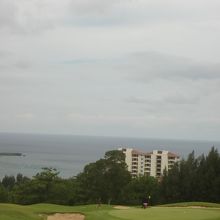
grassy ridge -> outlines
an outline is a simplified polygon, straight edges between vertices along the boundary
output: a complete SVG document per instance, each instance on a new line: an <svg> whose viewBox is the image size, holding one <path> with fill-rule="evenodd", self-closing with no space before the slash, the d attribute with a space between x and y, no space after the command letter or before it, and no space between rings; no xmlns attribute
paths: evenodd
<svg viewBox="0 0 220 220"><path fill-rule="evenodd" d="M87 220L126 220L147 220L177 220L215 220L220 219L220 209L214 209L208 208L209 209L199 208L196 209L187 207L187 206L202 206L202 204L207 207L207 203L189 203L181 203L179 204L170 204L169 207L154 207L146 209L136 208L130 208L126 210L117 210L110 206L103 205L99 208L96 207L96 205L76 206L65 206L46 204L39 204L27 206L23 206L10 204L0 204L0 220L41 220L46 219L47 215L59 212L60 213L72 212L77 213L81 213L85 215ZM220 204L214 204L208 203L208 207L220 207Z"/></svg>
<svg viewBox="0 0 220 220"><path fill-rule="evenodd" d="M159 206L162 207L199 207L214 208L220 208L220 204L215 203L201 202L184 202L182 203L175 203L163 205Z"/></svg>

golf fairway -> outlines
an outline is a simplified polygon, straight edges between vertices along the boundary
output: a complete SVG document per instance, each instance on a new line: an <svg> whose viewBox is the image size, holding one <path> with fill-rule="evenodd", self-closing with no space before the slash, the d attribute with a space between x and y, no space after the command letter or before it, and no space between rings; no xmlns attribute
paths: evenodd
<svg viewBox="0 0 220 220"><path fill-rule="evenodd" d="M64 206L48 204L39 204L27 206L14 205L10 204L0 204L0 220L46 220L48 215L56 213L80 213L85 215L85 220L220 220L220 208L184 207L153 207L145 209L139 208L129 207L126 209L116 209L112 206L102 205L100 208L95 205L75 206Z"/></svg>
<svg viewBox="0 0 220 220"><path fill-rule="evenodd" d="M110 211L110 215L111 215L117 218L129 220L136 220L134 219L142 220L146 219L151 220L215 220L220 219L220 208L219 210L210 208L186 208L164 207L154 207L156 208L140 209L132 208L127 210L123 210L117 211L119 210Z"/></svg>

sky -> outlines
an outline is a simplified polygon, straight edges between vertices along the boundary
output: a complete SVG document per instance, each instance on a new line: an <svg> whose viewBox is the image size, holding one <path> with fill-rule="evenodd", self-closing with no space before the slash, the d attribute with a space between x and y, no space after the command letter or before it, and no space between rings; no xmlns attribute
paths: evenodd
<svg viewBox="0 0 220 220"><path fill-rule="evenodd" d="M159 138L220 140L220 15L220 0L212 0L101 0L0 0L0 132L8 132L85 135Z"/></svg>

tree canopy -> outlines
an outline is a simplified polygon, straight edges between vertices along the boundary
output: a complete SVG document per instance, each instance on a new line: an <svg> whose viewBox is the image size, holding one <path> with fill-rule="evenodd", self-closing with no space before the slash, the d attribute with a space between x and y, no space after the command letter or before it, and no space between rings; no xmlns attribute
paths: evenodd
<svg viewBox="0 0 220 220"><path fill-rule="evenodd" d="M175 164L173 168L169 171L165 170L162 178L158 179L148 176L140 176L132 179L130 174L127 170L127 166L125 162L125 156L123 152L115 150L106 152L104 157L92 163L86 165L81 173L74 177L66 179L59 177L59 172L53 168L43 168L41 171L31 178L26 177L21 174L15 176L5 176L0 182L0 202L6 202L24 204L43 203L43 202L59 204L84 204L101 202L103 203L126 204L140 204L143 197L150 196L150 205L177 202L201 201L206 202L220 202L220 156L216 148L212 147L208 155L202 155L196 158L194 152L190 153L186 159L182 159L180 162Z"/></svg>

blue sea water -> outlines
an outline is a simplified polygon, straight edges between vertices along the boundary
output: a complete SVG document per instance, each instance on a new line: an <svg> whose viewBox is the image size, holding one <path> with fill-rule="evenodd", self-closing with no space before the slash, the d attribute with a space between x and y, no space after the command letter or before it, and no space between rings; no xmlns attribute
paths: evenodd
<svg viewBox="0 0 220 220"><path fill-rule="evenodd" d="M94 162L104 156L104 153L109 150L117 149L119 147L130 147L147 152L156 149L167 150L176 153L182 157L186 158L188 154L195 150L196 155L207 154L214 145L220 152L220 142L212 141L200 141L178 140L148 139L140 138L106 137L81 136L67 135L51 135L29 134L0 133L0 152L7 152L12 153L17 152L25 154L25 156L0 156L0 179L5 175L15 175L18 173L31 177L41 170L42 167L51 167L55 168L60 172L60 176L65 178L74 176L81 172L87 163Z"/></svg>

